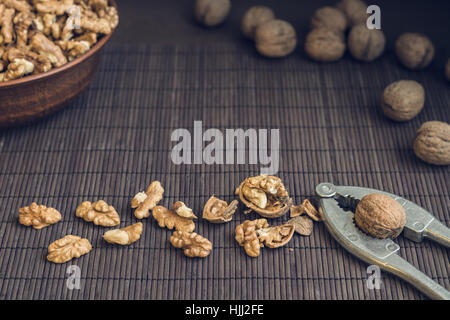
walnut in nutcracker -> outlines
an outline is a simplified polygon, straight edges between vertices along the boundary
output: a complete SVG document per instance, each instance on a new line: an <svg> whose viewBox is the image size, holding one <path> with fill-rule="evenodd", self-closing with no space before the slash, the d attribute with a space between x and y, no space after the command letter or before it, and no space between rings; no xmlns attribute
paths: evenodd
<svg viewBox="0 0 450 320"><path fill-rule="evenodd" d="M281 179L275 176L265 175L259 175L261 176L250 177L244 180L240 185L238 190L240 200L250 209L267 218L276 218L282 216L289 210L292 205L292 201Z"/></svg>
<svg viewBox="0 0 450 320"><path fill-rule="evenodd" d="M32 226L36 229L41 229L50 225L56 223L61 220L62 216L61 216L60 212L53 208L50 208L43 205L38 205L34 202L30 205L19 209L19 222L26 226Z"/></svg>
<svg viewBox="0 0 450 320"><path fill-rule="evenodd" d="M413 149L416 156L425 162L436 165L450 165L450 124L445 122L437 121L429 121L422 124L420 128L416 131L416 136L413 143Z"/></svg>
<svg viewBox="0 0 450 320"><path fill-rule="evenodd" d="M355 211L355 223L364 232L376 238L390 238L395 239L403 230L403 228L406 223L406 213L402 205L394 199L386 195L376 193L364 196L359 202Z"/></svg>
<svg viewBox="0 0 450 320"><path fill-rule="evenodd" d="M83 202L76 210L76 216L84 219L85 221L92 222L96 225L98 225L106 227L115 226L120 224L120 219L119 215L113 206L108 205L104 200L99 200L99 201L92 203L88 201Z"/></svg>
<svg viewBox="0 0 450 320"><path fill-rule="evenodd" d="M209 240L202 236L201 236L194 232L179 231L175 231L170 238L170 242L174 247L183 249L186 256L191 257L201 257L203 258L208 256L212 250L212 244Z"/></svg>

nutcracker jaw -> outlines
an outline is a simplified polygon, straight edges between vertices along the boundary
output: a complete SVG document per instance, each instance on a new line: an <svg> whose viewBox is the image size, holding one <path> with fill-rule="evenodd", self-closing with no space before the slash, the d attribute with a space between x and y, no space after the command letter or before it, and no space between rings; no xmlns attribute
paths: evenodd
<svg viewBox="0 0 450 320"><path fill-rule="evenodd" d="M450 240L450 230L434 218L428 211L405 199L395 195L374 189L346 186L336 186L330 183L322 183L316 186L316 191L322 211L324 223L331 234L345 249L367 263L377 265L382 269L398 276L407 281L431 298L450 300L450 292L435 282L398 255L399 247L392 239L376 239L362 232L354 223L354 209L361 198L368 194L375 193L380 193L391 197L398 201L404 208L407 216L404 232L405 237L414 241L419 242L426 238L433 240L449 248Z"/></svg>

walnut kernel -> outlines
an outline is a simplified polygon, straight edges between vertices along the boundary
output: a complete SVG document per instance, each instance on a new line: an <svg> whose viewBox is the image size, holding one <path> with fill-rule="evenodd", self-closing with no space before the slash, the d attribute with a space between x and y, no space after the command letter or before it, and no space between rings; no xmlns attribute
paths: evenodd
<svg viewBox="0 0 450 320"><path fill-rule="evenodd" d="M140 237L143 231L143 224L140 222L137 223L124 228L106 231L103 237L106 241L110 243L124 245L128 245L137 241Z"/></svg>
<svg viewBox="0 0 450 320"><path fill-rule="evenodd" d="M49 208L43 205L37 205L34 201L30 206L24 207L19 209L19 222L26 226L32 226L36 229L41 229L50 225L56 223L62 219L61 214L57 210L53 208Z"/></svg>
<svg viewBox="0 0 450 320"><path fill-rule="evenodd" d="M205 257L209 255L212 249L212 243L207 239L201 236L194 232L175 231L170 238L171 244L175 247L184 249L184 254L189 257Z"/></svg>
<svg viewBox="0 0 450 320"><path fill-rule="evenodd" d="M92 203L88 201L83 202L76 210L76 216L84 219L85 221L92 222L96 225L104 226L106 227L115 226L120 224L120 219L119 215L113 206L108 205L105 201L99 199L99 201Z"/></svg>
<svg viewBox="0 0 450 320"><path fill-rule="evenodd" d="M171 230L174 228L178 231L192 232L195 228L195 223L190 219L179 216L177 213L162 206L157 206L152 209L152 213L153 217L157 220L158 224L161 228L165 227Z"/></svg>
<svg viewBox="0 0 450 320"><path fill-rule="evenodd" d="M60 239L55 241L48 246L48 252L47 259L52 262L57 263L64 263L69 261L74 258L78 258L82 255L86 254L92 250L92 247L88 239L82 238L78 236L71 235L67 235Z"/></svg>
<svg viewBox="0 0 450 320"><path fill-rule="evenodd" d="M164 191L164 189L159 181L153 181L148 187L146 191L138 193L132 200L131 205L132 208L136 208L134 214L138 219L142 219L149 216L151 211L159 202L162 198Z"/></svg>

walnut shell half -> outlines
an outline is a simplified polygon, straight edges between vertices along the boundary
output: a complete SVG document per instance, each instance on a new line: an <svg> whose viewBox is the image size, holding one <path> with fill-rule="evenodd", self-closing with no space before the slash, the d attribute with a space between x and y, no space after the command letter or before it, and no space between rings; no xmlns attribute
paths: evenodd
<svg viewBox="0 0 450 320"><path fill-rule="evenodd" d="M357 225L361 230L374 237L383 239L388 238L394 239L401 233L406 222L406 214L404 209L401 204L389 196L382 194L368 194L362 198L356 208L355 215L355 221Z"/></svg>
<svg viewBox="0 0 450 320"><path fill-rule="evenodd" d="M261 176L251 177L244 180L239 187L239 198L248 208L256 212L266 218L276 218L284 215L289 210L292 205L292 200L289 196L280 178L274 176L260 175Z"/></svg>
<svg viewBox="0 0 450 320"><path fill-rule="evenodd" d="M414 152L420 159L428 163L436 165L450 165L450 124L438 121L430 121L422 124L422 126L417 130L415 139L413 145Z"/></svg>
<svg viewBox="0 0 450 320"><path fill-rule="evenodd" d="M203 211L203 219L205 219L212 223L223 223L231 221L236 210L238 206L238 200L233 200L228 206L228 203L213 196L212 195L205 205Z"/></svg>

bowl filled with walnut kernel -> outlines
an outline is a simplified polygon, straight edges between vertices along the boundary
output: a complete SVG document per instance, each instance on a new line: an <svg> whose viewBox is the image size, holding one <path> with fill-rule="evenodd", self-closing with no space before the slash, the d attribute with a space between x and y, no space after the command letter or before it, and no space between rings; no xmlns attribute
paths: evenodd
<svg viewBox="0 0 450 320"><path fill-rule="evenodd" d="M19 125L39 119L54 112L70 103L76 96L86 89L93 79L100 61L100 51L110 38L119 21L117 6L114 0L0 0L0 128Z"/></svg>

